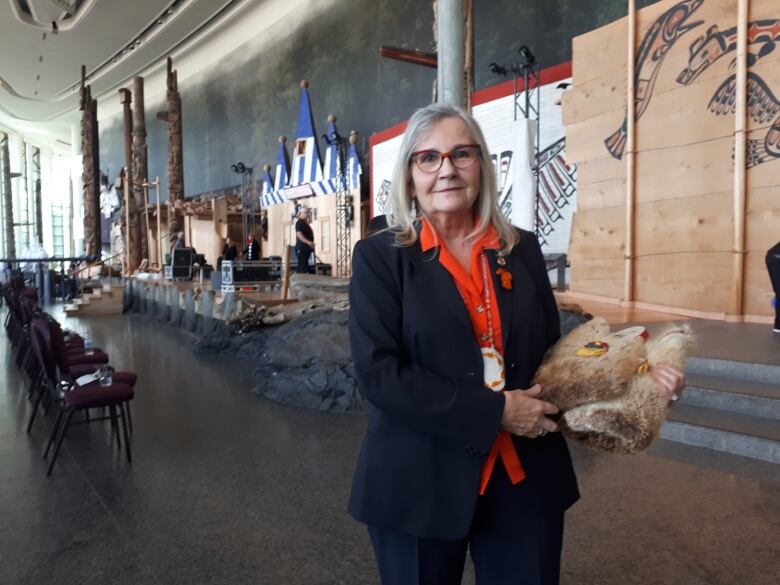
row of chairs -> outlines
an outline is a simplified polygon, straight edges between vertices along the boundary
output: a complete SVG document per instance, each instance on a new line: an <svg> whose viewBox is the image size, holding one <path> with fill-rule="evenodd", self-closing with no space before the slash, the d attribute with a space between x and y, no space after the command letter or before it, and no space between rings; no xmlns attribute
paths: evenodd
<svg viewBox="0 0 780 585"><path fill-rule="evenodd" d="M33 405L27 427L27 433L31 430L40 410L45 416L53 405L57 408L56 415L43 456L45 460L51 454L47 471L50 475L68 429L71 425L106 420L110 421L117 445L121 450L123 441L128 462L132 461L130 437L133 431L130 407L137 378L136 373L115 371L109 364L109 356L101 349L84 348L84 338L72 332L65 331L57 321L38 306L34 289L25 288L22 280L17 278L2 286L1 293L8 310L5 320L5 329L15 355L15 363L29 379L28 396ZM103 385L99 379L79 385L78 378L96 372L100 367L111 373L111 384ZM91 411L101 409L101 416L93 417ZM76 420L75 413L83 413L83 420Z"/></svg>

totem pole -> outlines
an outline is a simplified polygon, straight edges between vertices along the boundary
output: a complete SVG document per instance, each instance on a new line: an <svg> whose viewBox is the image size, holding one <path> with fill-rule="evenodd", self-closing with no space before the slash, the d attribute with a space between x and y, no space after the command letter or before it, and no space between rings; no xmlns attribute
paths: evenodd
<svg viewBox="0 0 780 585"><path fill-rule="evenodd" d="M139 227L140 254L142 259L149 259L149 249L147 237L148 219L148 211L145 206L145 197L143 183L147 182L148 169L144 101L144 79L139 76L133 79L133 99L134 105L132 117L133 124L132 137L132 193L135 200L136 209L140 210L140 219L142 223Z"/></svg>
<svg viewBox="0 0 780 585"><path fill-rule="evenodd" d="M9 140L8 136L3 133L0 143L0 155L2 158L3 203L4 209L4 227L6 242L5 256L11 259L16 259L16 254L14 225L13 202L10 165Z"/></svg>
<svg viewBox="0 0 780 585"><path fill-rule="evenodd" d="M100 257L102 245L101 238L100 210L99 156L98 137L97 102L91 96L91 89L86 83L86 66L81 68L80 109L82 113L81 125L82 143L82 168L84 223L84 246L86 255Z"/></svg>
<svg viewBox="0 0 780 585"><path fill-rule="evenodd" d="M184 199L183 172L182 123L181 97L178 91L177 72L172 69L172 59L168 56L167 63L167 78L166 111L156 113L157 119L167 122L168 140L168 193L167 197L168 209L168 232L172 234L182 231L184 226L183 221L182 204Z"/></svg>
<svg viewBox="0 0 780 585"><path fill-rule="evenodd" d="M132 109L131 111L132 97L131 92L124 88L119 90L121 102L123 106L124 126L125 168L123 186L123 204L125 208L125 232L126 262L126 276L131 275L138 267L142 260L140 243L141 231L133 187L134 185L132 167L133 169L133 141L132 136L133 126Z"/></svg>

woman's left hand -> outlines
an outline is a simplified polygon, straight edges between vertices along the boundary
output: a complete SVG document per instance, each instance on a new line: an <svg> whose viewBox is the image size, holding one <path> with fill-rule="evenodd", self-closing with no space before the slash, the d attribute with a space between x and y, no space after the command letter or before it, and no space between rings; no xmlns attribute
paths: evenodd
<svg viewBox="0 0 780 585"><path fill-rule="evenodd" d="M653 366L649 369L649 373L660 388L670 403L674 403L680 399L682 391L685 386L685 376L682 370L669 365L662 364Z"/></svg>

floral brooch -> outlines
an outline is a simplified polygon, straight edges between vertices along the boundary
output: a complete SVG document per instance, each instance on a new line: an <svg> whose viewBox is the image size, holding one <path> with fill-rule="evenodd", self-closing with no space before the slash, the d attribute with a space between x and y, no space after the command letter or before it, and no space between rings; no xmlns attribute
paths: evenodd
<svg viewBox="0 0 780 585"><path fill-rule="evenodd" d="M511 272L502 267L497 269L496 273L500 278L502 288L506 290L512 290L513 286L513 281Z"/></svg>

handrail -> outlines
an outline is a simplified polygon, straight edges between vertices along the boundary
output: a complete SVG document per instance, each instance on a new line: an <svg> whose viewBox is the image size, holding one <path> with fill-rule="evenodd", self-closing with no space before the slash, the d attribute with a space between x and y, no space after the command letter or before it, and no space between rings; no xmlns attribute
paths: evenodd
<svg viewBox="0 0 780 585"><path fill-rule="evenodd" d="M106 262L115 258L122 255L122 253L117 253L105 259L105 260L101 258L97 261L77 269L71 276L76 277L83 271L93 268L96 266L103 266ZM83 282L83 278L80 283L80 296L83 296L84 280Z"/></svg>
<svg viewBox="0 0 780 585"><path fill-rule="evenodd" d="M57 257L35 258L0 258L0 262L5 262L14 264L17 263L34 263L44 262L46 263L61 262L90 261L94 261L99 258L96 256L83 256L79 257Z"/></svg>

